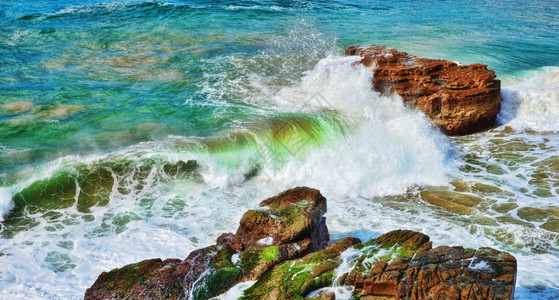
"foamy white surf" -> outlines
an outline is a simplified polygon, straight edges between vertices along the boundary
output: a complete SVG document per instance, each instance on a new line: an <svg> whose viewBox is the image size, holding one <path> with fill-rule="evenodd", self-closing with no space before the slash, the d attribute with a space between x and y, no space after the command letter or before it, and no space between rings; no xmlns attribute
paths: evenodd
<svg viewBox="0 0 559 300"><path fill-rule="evenodd" d="M13 207L13 201L11 200L14 193L13 188L0 187L0 222L4 220L3 215L4 217L4 214L11 210Z"/></svg>
<svg viewBox="0 0 559 300"><path fill-rule="evenodd" d="M531 77L524 79L524 80L502 88L502 94L503 98L501 110L498 116L499 122L517 129L529 129L539 131L559 131L559 67L546 67L530 73Z"/></svg>
<svg viewBox="0 0 559 300"><path fill-rule="evenodd" d="M234 286L226 292L212 299L217 300L234 300L240 298L243 294L244 291L252 286L257 281L247 281L238 284Z"/></svg>
<svg viewBox="0 0 559 300"><path fill-rule="evenodd" d="M424 115L419 112L406 107L398 96L384 96L372 90L371 84L372 76L371 70L357 63L356 57L337 57L329 56L319 62L313 70L307 72L299 86L282 89L273 99L279 106L294 109L316 111L335 111L342 114L341 118L347 123L347 136L336 144L313 150L304 163L294 158L280 170L269 169L265 171L274 183L282 183L284 187L296 185L305 185L317 188L326 194L353 197L369 197L401 193L411 186L421 184L436 185L445 183L450 144L438 130L434 129Z"/></svg>
<svg viewBox="0 0 559 300"><path fill-rule="evenodd" d="M244 176L248 166L241 164L221 164L223 158L200 151L196 153L181 152L181 142L192 143L192 138L174 137L166 143L144 143L106 156L68 157L44 167L45 171L26 176L23 185L2 190L1 209L10 209L12 194L35 181L51 176L56 170L80 163L91 164L98 161L123 159L141 165L143 159L157 159L172 162L196 159L202 166L203 185L181 180L171 182L162 180L161 166L154 166L142 188L128 194L120 192L119 188L134 188L139 183L133 179L133 172L117 176L107 207L93 207L91 214L78 213L75 207L59 211L64 221L55 223L63 226L52 231L44 230L50 223L38 215L41 225L17 234L13 239L1 240L0 298L17 299L68 299L81 298L86 288L94 282L100 272L150 258L185 258L191 250L213 244L220 233L234 231L242 214L265 198L291 187L305 185L320 189L328 199L327 223L333 239L354 235L364 241L394 229L410 229L428 234L436 245L458 245L475 248L486 246L502 249L503 245L483 233L453 219L444 217L423 203L412 200L379 203L376 197L402 194L415 185L447 185L447 172L455 168L448 153L453 146L442 134L432 127L423 115L404 106L397 96L385 97L371 90L371 70L359 65L354 66L355 58L327 57L319 62L315 68L307 72L298 85L277 90L263 104L282 110L339 116L344 135L333 139L332 144L308 150L304 158L293 157L279 167L266 166L256 178L247 181ZM559 288L559 280L555 275L559 262L556 256L519 251L514 253L519 263L517 298L528 299L534 286L540 286L538 297L554 297L553 288ZM247 286L241 284L220 299L235 299ZM337 286L334 290L342 299L350 291Z"/></svg>

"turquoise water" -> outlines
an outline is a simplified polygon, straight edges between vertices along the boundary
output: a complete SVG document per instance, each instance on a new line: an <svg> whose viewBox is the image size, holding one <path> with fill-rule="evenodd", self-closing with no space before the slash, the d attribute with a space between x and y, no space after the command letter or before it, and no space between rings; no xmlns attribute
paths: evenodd
<svg viewBox="0 0 559 300"><path fill-rule="evenodd" d="M319 188L329 200L328 224L335 237L361 230L370 236L403 226L430 234L434 241L469 246L489 246L512 252L519 260L518 299L559 297L559 201L559 138L559 4L555 1L250 1L238 3L230 1L41 1L0 3L0 208L3 218L0 243L0 261L7 267L0 271L0 298L79 298L100 272L150 257L185 257L191 250L208 245L222 232L233 230L243 212L274 193L298 184ZM384 44L415 55L489 65L503 82L503 109L496 129L464 138L447 138L431 127L422 115L401 105L396 97L382 96L370 91L370 69L351 67L355 59L341 57L347 45ZM422 194L442 191L478 197L480 202L467 214L427 203Z"/></svg>

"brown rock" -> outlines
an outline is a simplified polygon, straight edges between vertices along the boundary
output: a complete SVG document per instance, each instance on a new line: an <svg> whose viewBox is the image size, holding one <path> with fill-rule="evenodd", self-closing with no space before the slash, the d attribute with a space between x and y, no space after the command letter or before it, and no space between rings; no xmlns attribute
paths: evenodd
<svg viewBox="0 0 559 300"><path fill-rule="evenodd" d="M449 135L464 135L489 128L495 124L497 114L500 108L500 81L496 79L494 71L488 70L486 65L479 64L463 65L448 61L436 59L420 58L383 46L372 45L366 48L351 46L346 49L346 55L358 55L362 57L361 63L367 66L375 66L373 70L373 87L380 92L397 92L405 102L413 105L428 115L433 122Z"/></svg>
<svg viewBox="0 0 559 300"><path fill-rule="evenodd" d="M354 267L345 280L345 284L353 285L356 291L361 293L362 299L369 297L373 299L513 299L516 273L516 259L510 254L489 248L482 248L477 250L454 247L442 246L432 249L428 236L416 232L404 230L396 230L381 236L362 245L355 246L363 252L356 262Z"/></svg>
<svg viewBox="0 0 559 300"><path fill-rule="evenodd" d="M322 216L326 209L326 199L316 190L305 188L295 188L263 201L260 209L249 211L243 216L236 234L224 234L218 238L217 244L191 252L185 260L170 259L163 261L159 259L146 260L101 274L91 288L87 289L84 299L210 299L226 291L239 282L250 280L258 281L243 294L249 299L304 299L309 292L318 290L323 293L332 291L324 288L339 284L353 285L358 299L513 299L516 276L516 260L512 255L489 248L475 250L456 247L441 246L433 249L429 237L421 233L407 230L395 230L363 244L357 238L347 237L324 248L329 236ZM353 267L342 275L338 267L343 263ZM334 294L322 294L319 299L333 299ZM341 254L350 248L350 257Z"/></svg>
<svg viewBox="0 0 559 300"><path fill-rule="evenodd" d="M447 210L458 214L465 215L473 215L476 211L475 207L484 201L477 197L470 195L451 191L437 190L427 190L420 193L422 199L429 203L443 208Z"/></svg>
<svg viewBox="0 0 559 300"><path fill-rule="evenodd" d="M298 186L261 202L259 209L247 211L243 216L236 234L226 233L217 238L217 244L191 252L185 260L168 260L163 262L159 259L145 261L101 274L93 286L86 291L85 299L123 298L132 299L174 299L181 298L208 299L226 291L235 284L243 281L256 279L282 261L301 257L310 252L324 248L330 239L323 215L326 211L326 200L318 190ZM235 264L231 257L237 253L240 261Z"/></svg>
<svg viewBox="0 0 559 300"><path fill-rule="evenodd" d="M298 187L284 192L274 197L269 198L261 202L259 209L247 211L243 216L235 235L227 234L220 236L218 243L227 243L237 251L241 251L251 246L268 244L279 245L289 244L310 238L311 244L308 250L315 251L324 248L329 240L328 230L323 215L326 211L326 200L318 190L302 187Z"/></svg>

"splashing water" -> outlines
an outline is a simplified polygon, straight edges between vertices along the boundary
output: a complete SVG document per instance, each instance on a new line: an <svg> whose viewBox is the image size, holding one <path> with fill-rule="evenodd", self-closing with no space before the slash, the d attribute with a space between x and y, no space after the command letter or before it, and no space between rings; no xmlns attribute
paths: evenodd
<svg viewBox="0 0 559 300"><path fill-rule="evenodd" d="M90 1L11 3L0 11L0 206L2 218L0 234L0 298L19 299L80 298L100 272L152 257L186 257L189 251L212 244L221 233L235 229L242 214L263 199L293 186L306 185L320 189L328 200L327 222L333 240L352 235L365 241L393 229L409 229L427 233L435 243L476 248L486 245L513 253L519 264L516 299L553 299L559 296L559 202L558 116L556 19L557 7L551 0L519 5L489 2L476 4L437 1L433 8L407 1L359 3L345 1L276 3L257 1L249 5L225 2L186 1L154 2L141 1L110 2ZM349 44L385 44L416 55L489 64L503 80L503 99L498 128L466 137L444 137L422 114L402 104L398 96L380 94L371 90L372 71L356 63L356 58L339 56ZM340 299L350 298L350 291L342 287L334 288ZM349 253L342 266L352 264Z"/></svg>

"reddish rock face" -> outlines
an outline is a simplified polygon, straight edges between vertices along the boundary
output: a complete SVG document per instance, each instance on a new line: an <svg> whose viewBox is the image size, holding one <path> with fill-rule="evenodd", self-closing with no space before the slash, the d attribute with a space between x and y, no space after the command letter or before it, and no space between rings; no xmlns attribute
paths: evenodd
<svg viewBox="0 0 559 300"><path fill-rule="evenodd" d="M411 299L514 299L514 291L517 267L516 259L510 254L489 248L471 249L465 249L461 247L440 246L433 249L428 236L417 232L405 230L395 230L363 244L362 256L357 261L354 267L345 279L345 283L354 286L356 291L365 299Z"/></svg>
<svg viewBox="0 0 559 300"><path fill-rule="evenodd" d="M345 55L358 55L362 57L361 63L367 66L375 66L373 70L373 85L376 90L384 93L397 92L405 102L412 104L427 114L433 122L449 135L465 135L489 128L495 124L497 114L500 108L500 81L496 79L494 71L488 70L486 65L479 64L463 65L448 61L435 59L421 58L383 46L372 45L366 48L355 46L347 47Z"/></svg>

